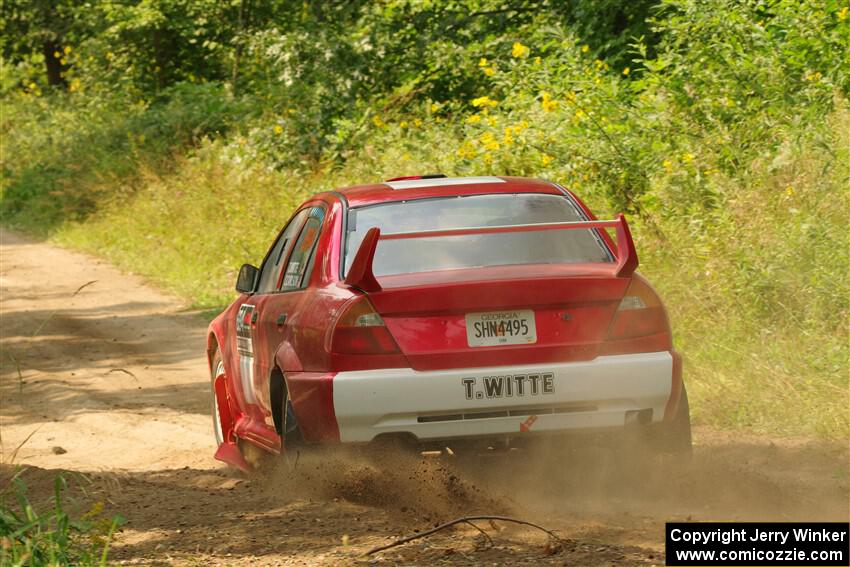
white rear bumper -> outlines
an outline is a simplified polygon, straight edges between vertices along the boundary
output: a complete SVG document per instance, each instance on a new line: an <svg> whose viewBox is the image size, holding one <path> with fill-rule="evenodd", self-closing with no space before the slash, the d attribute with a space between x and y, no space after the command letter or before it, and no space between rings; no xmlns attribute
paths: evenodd
<svg viewBox="0 0 850 567"><path fill-rule="evenodd" d="M544 432L624 426L626 412L652 409L652 422L661 421L671 391L673 361L670 352L662 352L598 357L592 361L556 364L509 366L419 372L409 368L387 369L338 373L333 380L334 408L342 442L369 442L381 433L409 433L420 440L497 435L518 435L525 431Z"/></svg>

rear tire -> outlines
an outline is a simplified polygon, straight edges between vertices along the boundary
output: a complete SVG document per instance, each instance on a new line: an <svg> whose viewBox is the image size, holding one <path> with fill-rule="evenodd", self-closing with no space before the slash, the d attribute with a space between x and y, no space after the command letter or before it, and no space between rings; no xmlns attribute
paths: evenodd
<svg viewBox="0 0 850 567"><path fill-rule="evenodd" d="M294 450L296 453L304 444L303 437L298 426L297 420L288 393L288 389L285 380L281 374L280 378L281 382L281 399L279 423L276 423L281 440L281 455L288 459L287 453Z"/></svg>
<svg viewBox="0 0 850 567"><path fill-rule="evenodd" d="M654 432L651 440L653 447L657 453L667 454L682 462L689 462L692 456L692 439L688 396L683 383L676 414L672 421L665 423L662 428Z"/></svg>

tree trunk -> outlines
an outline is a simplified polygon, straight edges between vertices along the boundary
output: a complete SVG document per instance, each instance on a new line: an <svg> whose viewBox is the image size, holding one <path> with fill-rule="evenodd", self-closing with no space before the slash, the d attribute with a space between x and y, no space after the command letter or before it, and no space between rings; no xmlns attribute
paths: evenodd
<svg viewBox="0 0 850 567"><path fill-rule="evenodd" d="M62 55L62 48L59 42L52 39L44 41L42 45L45 61L48 85L55 87L67 88L67 82L62 74L63 66L60 60ZM58 53L59 57L54 56Z"/></svg>

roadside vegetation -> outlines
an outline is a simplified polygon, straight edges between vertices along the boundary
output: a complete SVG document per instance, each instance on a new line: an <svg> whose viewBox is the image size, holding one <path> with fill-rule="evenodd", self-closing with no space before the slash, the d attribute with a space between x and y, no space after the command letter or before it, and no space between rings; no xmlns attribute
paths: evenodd
<svg viewBox="0 0 850 567"><path fill-rule="evenodd" d="M68 504L63 494L69 484L61 474L55 478L52 499L41 505L32 502L27 488L20 476L26 470L20 470L0 492L0 565L12 567L37 566L107 566L109 547L113 536L124 520L119 516L108 518L104 513L104 502L95 502L83 513L75 514L68 511Z"/></svg>
<svg viewBox="0 0 850 567"><path fill-rule="evenodd" d="M848 438L848 188L850 184L850 8L845 0L688 0L572 2L474 0L467 2L421 3L399 0L324 3L187 0L128 1L99 4L8 2L3 19L2 124L2 223L99 255L177 292L198 308L216 310L232 299L236 271L242 262L258 262L295 205L312 192L397 176L430 172L536 176L559 181L579 193L601 217L624 211L634 227L643 273L656 285L668 304L678 347L684 354L695 422L773 434Z"/></svg>

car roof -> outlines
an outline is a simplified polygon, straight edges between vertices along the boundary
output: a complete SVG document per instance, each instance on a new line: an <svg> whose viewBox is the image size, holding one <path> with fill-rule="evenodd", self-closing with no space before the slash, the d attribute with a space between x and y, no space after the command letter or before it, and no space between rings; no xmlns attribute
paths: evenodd
<svg viewBox="0 0 850 567"><path fill-rule="evenodd" d="M479 176L477 177L444 177L406 178L365 185L360 185L337 189L336 192L344 195L351 207L357 207L388 202L449 196L508 193L534 193L564 195L564 191L552 182L536 179L513 177Z"/></svg>

